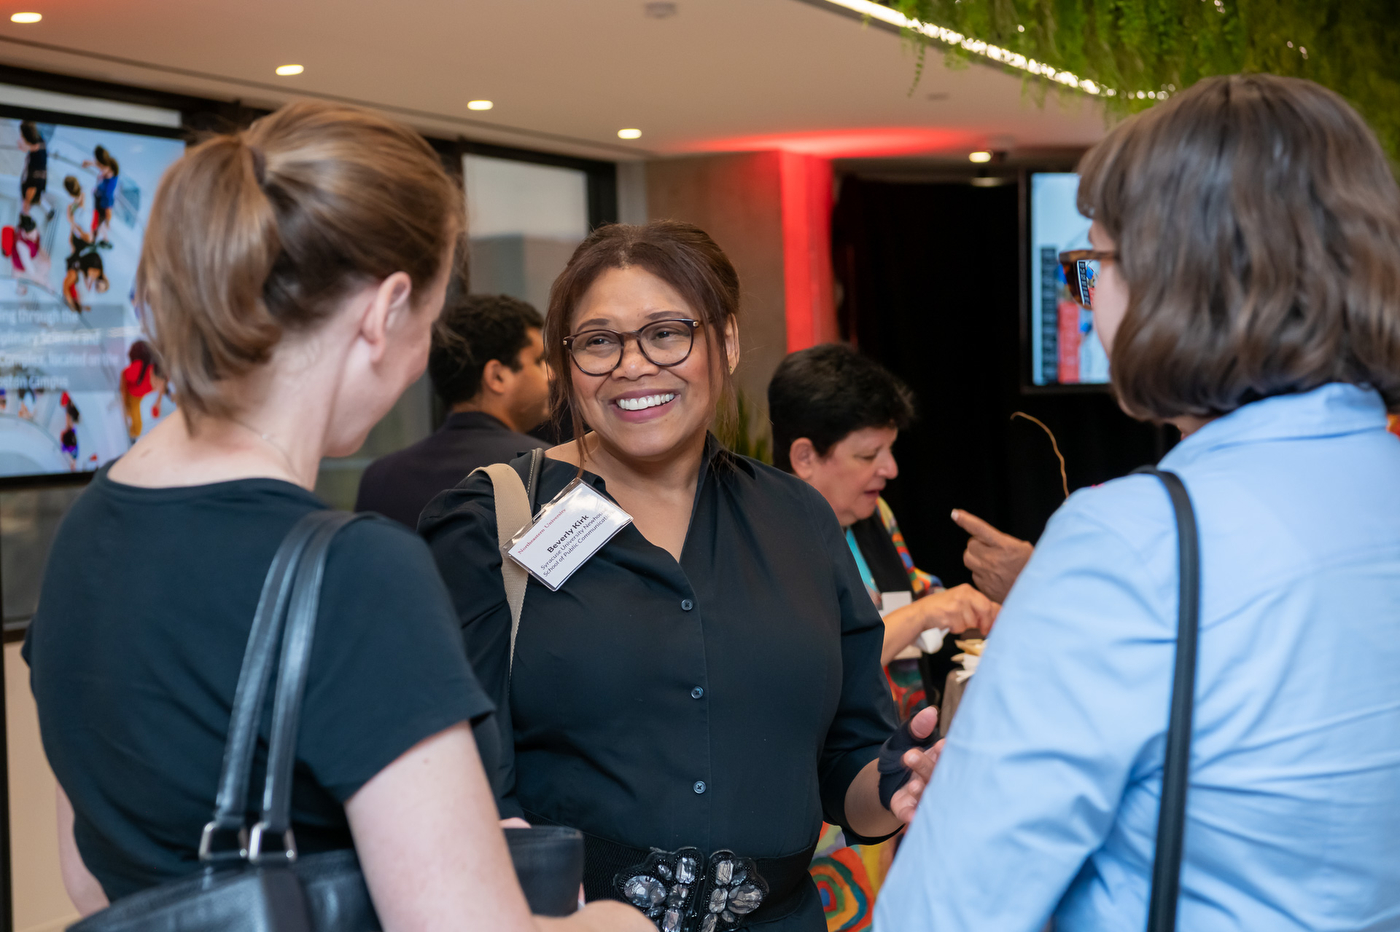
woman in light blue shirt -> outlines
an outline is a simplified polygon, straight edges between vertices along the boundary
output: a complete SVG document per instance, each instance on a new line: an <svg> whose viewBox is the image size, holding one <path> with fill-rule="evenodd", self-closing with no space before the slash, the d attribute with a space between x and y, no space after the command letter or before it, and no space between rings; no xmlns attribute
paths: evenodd
<svg viewBox="0 0 1400 932"><path fill-rule="evenodd" d="M1080 210L1094 220L1087 295L1111 358L1113 383L1123 408L1136 417L1178 424L1185 438L1160 464L1184 478L1200 523L1203 590L1195 715L1178 927L1183 930L1400 929L1400 444L1386 429L1386 411L1400 409L1400 194L1373 134L1341 98L1307 81L1258 75L1208 79L1114 130L1081 164ZM1169 502L1157 479L1137 475L1076 493L1055 515L1008 599L957 716L924 804L881 892L875 926L883 932L955 930L1039 932L1052 917L1057 931L1143 929L1153 860L1177 619L1177 535Z"/></svg>

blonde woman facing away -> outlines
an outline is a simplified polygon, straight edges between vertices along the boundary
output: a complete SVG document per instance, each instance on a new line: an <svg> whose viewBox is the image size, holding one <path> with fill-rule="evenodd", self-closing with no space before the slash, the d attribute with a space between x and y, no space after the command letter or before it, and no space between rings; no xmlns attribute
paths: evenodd
<svg viewBox="0 0 1400 932"><path fill-rule="evenodd" d="M327 507L311 493L322 456L351 453L425 365L431 326L441 308L462 223L459 192L428 145L411 131L365 111L301 102L263 118L244 134L217 137L194 148L168 171L155 198L138 276L139 297L152 316L156 347L180 408L95 479L66 517L54 544L37 613L25 644L46 752L59 783L64 881L81 912L198 870L196 845L211 808L245 643L268 564L286 532L306 513ZM292 807L292 831L303 854L355 847L385 932L436 930L633 929L647 924L637 912L609 903L558 921L532 918L516 882L482 763L498 751L492 706L467 664L452 605L427 549L411 532L381 518L351 525L331 548L302 714ZM259 753L252 784L260 787L264 757Z"/></svg>

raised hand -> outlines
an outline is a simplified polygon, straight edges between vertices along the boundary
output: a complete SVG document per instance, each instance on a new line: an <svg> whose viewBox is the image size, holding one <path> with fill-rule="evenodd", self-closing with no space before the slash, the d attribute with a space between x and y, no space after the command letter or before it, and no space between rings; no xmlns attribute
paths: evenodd
<svg viewBox="0 0 1400 932"><path fill-rule="evenodd" d="M951 519L971 536L964 554L964 564L972 571L974 583L988 598L997 603L1002 603L1033 552L1033 544L1004 533L971 513L954 509Z"/></svg>

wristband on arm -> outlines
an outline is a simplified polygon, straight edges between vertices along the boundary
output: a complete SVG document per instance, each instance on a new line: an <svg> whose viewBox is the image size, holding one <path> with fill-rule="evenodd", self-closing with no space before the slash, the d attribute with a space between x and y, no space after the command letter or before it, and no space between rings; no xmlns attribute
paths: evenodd
<svg viewBox="0 0 1400 932"><path fill-rule="evenodd" d="M902 762L903 756L911 749L928 750L937 740L937 728L925 739L917 739L912 735L911 726L913 716L909 716L882 745L878 758L877 769L879 774L878 791L880 802L884 808L889 809L891 801L896 792L908 782L915 773Z"/></svg>

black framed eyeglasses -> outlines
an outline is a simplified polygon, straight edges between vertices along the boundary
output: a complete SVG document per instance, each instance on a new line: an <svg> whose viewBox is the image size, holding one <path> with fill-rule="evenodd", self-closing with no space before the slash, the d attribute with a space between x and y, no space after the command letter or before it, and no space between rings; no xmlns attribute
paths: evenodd
<svg viewBox="0 0 1400 932"><path fill-rule="evenodd" d="M1058 254L1058 260L1063 270L1071 296L1079 305L1088 310L1092 310L1092 297L1102 261L1116 260L1118 255L1117 251L1082 249L1062 252Z"/></svg>
<svg viewBox="0 0 1400 932"><path fill-rule="evenodd" d="M583 374L595 376L609 375L622 363L627 337L634 338L643 357L655 365L661 367L673 367L685 361L693 350L695 330L703 323L699 320L678 318L655 321L638 330L621 332L603 329L591 329L565 337L563 342L575 364Z"/></svg>

